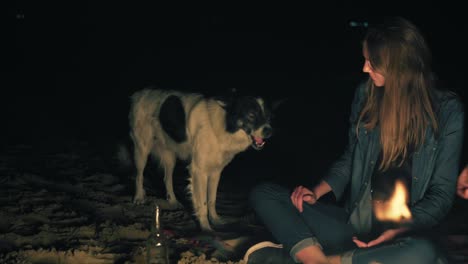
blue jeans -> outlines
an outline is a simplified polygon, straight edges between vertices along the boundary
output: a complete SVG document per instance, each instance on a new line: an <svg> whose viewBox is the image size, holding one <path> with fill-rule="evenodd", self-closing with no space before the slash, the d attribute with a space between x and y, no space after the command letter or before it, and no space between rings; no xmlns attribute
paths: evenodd
<svg viewBox="0 0 468 264"><path fill-rule="evenodd" d="M255 187L250 194L250 203L262 222L271 232L273 236L296 261L295 254L304 248L313 245L319 245L327 255L344 253L352 251L352 263L395 263L402 264L409 263L413 264L422 263L426 264L435 263L438 256L435 247L429 240L409 237L402 238L370 248L357 248L351 240L356 231L348 221L348 216L343 208L318 202L312 205L304 203L304 209L301 214L292 203L290 197L291 192L282 186L271 183L262 183ZM343 259L343 263L349 260Z"/></svg>

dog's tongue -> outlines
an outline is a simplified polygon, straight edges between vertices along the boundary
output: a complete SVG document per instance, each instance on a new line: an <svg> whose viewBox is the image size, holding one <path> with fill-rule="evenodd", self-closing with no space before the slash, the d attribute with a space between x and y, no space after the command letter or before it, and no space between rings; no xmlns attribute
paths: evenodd
<svg viewBox="0 0 468 264"><path fill-rule="evenodd" d="M258 144L262 144L264 140L262 139L264 138L258 137L254 137L255 142Z"/></svg>

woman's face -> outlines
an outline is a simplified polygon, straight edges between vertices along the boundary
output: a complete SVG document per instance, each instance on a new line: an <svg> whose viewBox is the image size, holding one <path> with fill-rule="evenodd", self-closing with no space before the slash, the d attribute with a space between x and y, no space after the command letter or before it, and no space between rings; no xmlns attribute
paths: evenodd
<svg viewBox="0 0 468 264"><path fill-rule="evenodd" d="M363 72L364 72L368 73L371 79L372 79L375 86L380 87L384 86L385 82L385 78L382 74L377 72L372 66L369 60L367 49L363 48L363 55L365 59L365 61L363 67Z"/></svg>

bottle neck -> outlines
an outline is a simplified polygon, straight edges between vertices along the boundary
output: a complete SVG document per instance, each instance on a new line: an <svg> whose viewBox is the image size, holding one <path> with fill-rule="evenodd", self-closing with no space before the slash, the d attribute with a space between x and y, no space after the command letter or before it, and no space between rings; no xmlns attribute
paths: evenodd
<svg viewBox="0 0 468 264"><path fill-rule="evenodd" d="M161 229L160 216L160 210L159 206L157 206L155 212L155 228L156 230L160 230Z"/></svg>

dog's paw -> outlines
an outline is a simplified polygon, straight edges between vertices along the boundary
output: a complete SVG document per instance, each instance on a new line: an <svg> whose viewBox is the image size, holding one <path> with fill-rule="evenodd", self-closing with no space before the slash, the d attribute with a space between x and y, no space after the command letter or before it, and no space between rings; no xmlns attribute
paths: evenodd
<svg viewBox="0 0 468 264"><path fill-rule="evenodd" d="M174 201L170 201L163 199L155 199L155 201L154 202L159 205L161 209L166 210L176 210L183 209L184 207L183 205L176 200Z"/></svg>
<svg viewBox="0 0 468 264"><path fill-rule="evenodd" d="M199 226L202 232L207 233L215 233L215 231L208 222L199 222Z"/></svg>
<svg viewBox="0 0 468 264"><path fill-rule="evenodd" d="M218 227L222 227L232 225L240 222L241 220L240 218L228 217L221 217L218 216L214 217L210 217L210 222L213 226Z"/></svg>
<svg viewBox="0 0 468 264"><path fill-rule="evenodd" d="M176 200L177 201L169 201L169 207L173 210L183 209L184 207L181 203Z"/></svg>
<svg viewBox="0 0 468 264"><path fill-rule="evenodd" d="M139 205L144 204L145 200L145 192L143 191L141 191L136 193L133 199L133 203Z"/></svg>
<svg viewBox="0 0 468 264"><path fill-rule="evenodd" d="M158 204L161 209L168 210L172 210L170 211L184 209L184 206L176 200L157 199L154 202Z"/></svg>

